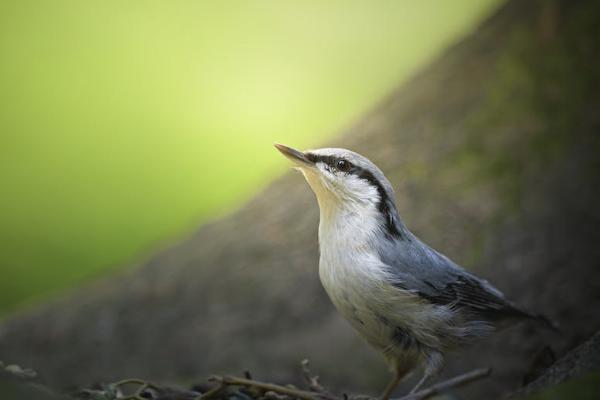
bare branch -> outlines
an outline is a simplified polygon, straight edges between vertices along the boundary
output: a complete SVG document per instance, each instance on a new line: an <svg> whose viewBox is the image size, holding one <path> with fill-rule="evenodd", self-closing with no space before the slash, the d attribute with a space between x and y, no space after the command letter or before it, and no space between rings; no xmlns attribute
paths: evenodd
<svg viewBox="0 0 600 400"><path fill-rule="evenodd" d="M220 382L219 384L209 390L198 397L198 400L207 400L214 397L218 394L224 389L224 385Z"/></svg>
<svg viewBox="0 0 600 400"><path fill-rule="evenodd" d="M224 385L232 385L243 386L251 388L257 388L265 391L269 391L305 400L321 400L325 399L332 400L339 400L331 396L326 396L322 394L288 387L282 386L275 384L248 379L230 376L212 376L210 380L218 382Z"/></svg>
<svg viewBox="0 0 600 400"><path fill-rule="evenodd" d="M393 400L424 400L441 393L451 388L458 387L479 379L489 376L491 372L491 368L481 368L449 379L438 383L412 394L395 399Z"/></svg>
<svg viewBox="0 0 600 400"><path fill-rule="evenodd" d="M118 390L122 391L120 387L130 385L137 385L137 386L134 392L128 395L124 395L121 400L146 400L143 394L147 389L160 390L157 386L153 384L140 379L126 379L115 383L114 385Z"/></svg>
<svg viewBox="0 0 600 400"><path fill-rule="evenodd" d="M309 368L309 359L304 359L301 363L303 375L308 385L310 390L316 392L324 394L331 396L331 394L320 384L318 375L313 375Z"/></svg>

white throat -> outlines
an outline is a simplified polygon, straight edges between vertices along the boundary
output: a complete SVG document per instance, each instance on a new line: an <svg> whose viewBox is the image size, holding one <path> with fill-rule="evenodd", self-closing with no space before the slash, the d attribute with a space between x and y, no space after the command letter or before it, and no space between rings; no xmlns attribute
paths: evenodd
<svg viewBox="0 0 600 400"><path fill-rule="evenodd" d="M370 239L374 239L374 235L381 229L381 217L378 207L379 195L376 189L371 187L357 179L355 186L335 187L335 183L325 179L317 172L301 169L312 189L316 195L320 210L319 237L319 243L322 256L326 256L333 251L344 252L349 255L357 251L364 251Z"/></svg>
<svg viewBox="0 0 600 400"><path fill-rule="evenodd" d="M351 193L331 187L332 183L313 172L303 172L307 180L317 197L320 209L319 238L320 259L319 264L319 276L324 287L332 301L344 316L352 322L359 331L366 326L373 326L373 322L369 319L367 309L370 301L365 294L378 293L372 287L381 287L386 280L387 273L376 252L373 244L382 234L382 218L378 207L379 195L376 190L359 181L360 187L348 188L355 191ZM362 315L357 318L357 313ZM348 189L347 185L342 189Z"/></svg>

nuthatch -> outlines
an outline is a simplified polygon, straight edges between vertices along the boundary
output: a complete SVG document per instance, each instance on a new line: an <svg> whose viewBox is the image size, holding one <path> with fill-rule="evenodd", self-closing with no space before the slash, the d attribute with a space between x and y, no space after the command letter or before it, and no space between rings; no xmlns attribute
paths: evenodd
<svg viewBox="0 0 600 400"><path fill-rule="evenodd" d="M334 305L366 341L382 353L393 374L393 378L383 392L382 399L387 399L403 377L417 367L423 367L423 376L410 393L416 392L430 378L440 370L447 352L464 346L513 321L530 318L543 319L525 311L506 299L502 293L487 282L466 271L445 256L425 244L409 231L401 220L396 207L393 188L380 169L365 157L345 149L327 148L303 152L275 143L276 148L295 164L303 174L316 195L320 210L319 239L320 256L319 267L320 280Z"/></svg>

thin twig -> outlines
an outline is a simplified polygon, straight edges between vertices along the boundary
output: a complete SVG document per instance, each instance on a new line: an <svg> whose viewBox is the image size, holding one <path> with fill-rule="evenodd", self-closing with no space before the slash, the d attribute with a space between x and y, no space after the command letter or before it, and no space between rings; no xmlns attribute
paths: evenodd
<svg viewBox="0 0 600 400"><path fill-rule="evenodd" d="M115 388L116 387L119 387L124 385L133 384L140 385L145 385L148 383L147 382L141 379L137 379L134 378L130 379L125 379L114 383Z"/></svg>
<svg viewBox="0 0 600 400"><path fill-rule="evenodd" d="M121 386L132 385L138 385L134 392L128 395L124 395L121 400L146 400L142 395L146 389L161 390L157 386L153 384L140 379L126 379L114 383L115 388L120 388Z"/></svg>
<svg viewBox="0 0 600 400"><path fill-rule="evenodd" d="M321 394L303 390L286 387L275 384L268 383L242 378L230 376L213 376L209 379L227 385L232 385L243 386L252 388L252 387L285 395L305 400L321 400L325 398L329 400L338 400L330 396L325 396Z"/></svg>
<svg viewBox="0 0 600 400"><path fill-rule="evenodd" d="M273 391L268 391L264 393L264 398L270 400L287 400L291 399L290 396L279 394Z"/></svg>
<svg viewBox="0 0 600 400"><path fill-rule="evenodd" d="M316 392L324 394L330 396L331 394L320 384L318 375L313 375L309 368L309 359L303 359L301 364L303 375L305 379L308 384L310 390Z"/></svg>
<svg viewBox="0 0 600 400"><path fill-rule="evenodd" d="M448 389L460 386L485 377L489 376L491 372L491 368L482 368L460 375L438 383L414 393L394 400L424 400L441 393Z"/></svg>
<svg viewBox="0 0 600 400"><path fill-rule="evenodd" d="M120 398L120 400L146 400L145 398L140 395L136 393L137 394L134 394Z"/></svg>
<svg viewBox="0 0 600 400"><path fill-rule="evenodd" d="M156 385L150 382L145 381L141 379L137 379L133 378L135 379L127 379L119 381L115 383L114 384L115 387L118 387L130 384L134 384L139 385L138 391L142 388L141 390L144 390L148 388L151 389L156 390L160 390L160 388Z"/></svg>
<svg viewBox="0 0 600 400"><path fill-rule="evenodd" d="M204 393L199 396L198 395L198 400L207 400L213 397L224 389L224 384L220 383Z"/></svg>

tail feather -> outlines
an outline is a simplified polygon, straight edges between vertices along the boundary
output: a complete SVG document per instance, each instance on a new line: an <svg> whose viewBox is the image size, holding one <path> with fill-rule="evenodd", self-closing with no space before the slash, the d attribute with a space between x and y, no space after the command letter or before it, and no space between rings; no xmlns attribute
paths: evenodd
<svg viewBox="0 0 600 400"><path fill-rule="evenodd" d="M557 333L561 332L559 325L554 321L544 315L532 312L517 305L511 302L507 302L503 310L504 318L507 318L509 320L525 320L532 321L542 326L546 329L550 330Z"/></svg>
<svg viewBox="0 0 600 400"><path fill-rule="evenodd" d="M540 314L531 314L530 317L535 321L536 321L546 328L553 331L553 332L560 333L561 331L559 326L556 322L545 316Z"/></svg>
<svg viewBox="0 0 600 400"><path fill-rule="evenodd" d="M534 313L515 307L513 311L516 311L517 316L523 319L529 320L537 323L545 328L557 333L561 332L559 325L551 319L541 314Z"/></svg>

